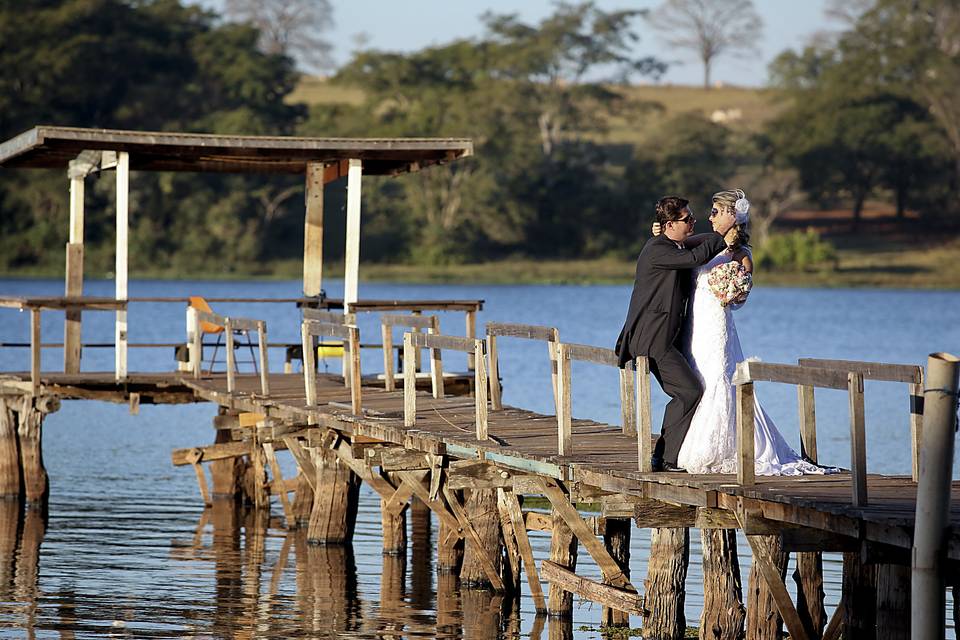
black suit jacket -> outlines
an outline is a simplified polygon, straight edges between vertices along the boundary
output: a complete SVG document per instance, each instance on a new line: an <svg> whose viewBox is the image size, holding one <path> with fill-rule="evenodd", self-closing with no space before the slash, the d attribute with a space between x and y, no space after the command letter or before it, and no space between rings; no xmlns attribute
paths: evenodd
<svg viewBox="0 0 960 640"><path fill-rule="evenodd" d="M661 356L672 346L679 333L689 297L690 270L707 262L727 247L722 236L715 232L700 235L703 241L693 249L679 248L676 243L662 234L651 238L642 249L637 262L635 281L624 325L616 344L616 350L621 367L634 358L641 355L654 357Z"/></svg>

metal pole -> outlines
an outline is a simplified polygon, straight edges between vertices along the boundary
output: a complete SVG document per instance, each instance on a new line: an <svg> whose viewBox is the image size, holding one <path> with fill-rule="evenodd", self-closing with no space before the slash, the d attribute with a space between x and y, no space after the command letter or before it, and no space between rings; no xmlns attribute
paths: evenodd
<svg viewBox="0 0 960 640"><path fill-rule="evenodd" d="M911 601L912 608L910 637L914 640L940 640L944 637L945 597L945 583L942 571L946 532L949 525L950 499L954 446L957 421L957 398L960 358L946 353L935 353L929 355L925 380L922 444L912 559Z"/></svg>

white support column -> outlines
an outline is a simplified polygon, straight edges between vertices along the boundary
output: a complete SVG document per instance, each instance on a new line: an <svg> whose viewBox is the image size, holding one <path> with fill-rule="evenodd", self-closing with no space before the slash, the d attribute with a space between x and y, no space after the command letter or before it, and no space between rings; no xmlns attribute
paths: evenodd
<svg viewBox="0 0 960 640"><path fill-rule="evenodd" d="M344 314L350 314L350 304L358 301L358 280L360 245L361 185L362 162L358 159L349 159L347 194L346 234L344 298Z"/></svg>
<svg viewBox="0 0 960 640"><path fill-rule="evenodd" d="M128 297L128 238L129 216L129 153L119 151L117 160L116 173L116 228L115 299L125 301ZM115 373L117 381L127 377L127 310L117 310L116 315L115 338Z"/></svg>
<svg viewBox="0 0 960 640"><path fill-rule="evenodd" d="M66 246L65 285L65 295L69 297L78 297L83 295L83 282L84 189L84 175L75 175L70 172L70 217L69 240ZM64 372L69 373L78 373L80 369L81 343L81 311L77 309L67 309L65 313L64 346Z"/></svg>

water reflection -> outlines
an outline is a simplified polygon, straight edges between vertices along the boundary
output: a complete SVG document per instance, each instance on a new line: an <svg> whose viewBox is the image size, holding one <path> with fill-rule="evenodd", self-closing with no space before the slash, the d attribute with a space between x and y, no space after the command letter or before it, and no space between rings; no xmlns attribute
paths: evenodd
<svg viewBox="0 0 960 640"><path fill-rule="evenodd" d="M45 513L34 509L23 510L18 501L0 501L0 628L11 621L17 626L32 630L35 626L37 612L38 576L40 547L46 531Z"/></svg>

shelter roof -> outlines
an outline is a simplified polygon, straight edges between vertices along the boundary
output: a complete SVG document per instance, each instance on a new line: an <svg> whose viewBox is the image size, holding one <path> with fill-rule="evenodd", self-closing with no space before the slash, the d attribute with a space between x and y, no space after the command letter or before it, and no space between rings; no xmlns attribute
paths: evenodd
<svg viewBox="0 0 960 640"><path fill-rule="evenodd" d="M473 142L466 138L336 138L228 135L117 130L48 126L37 126L0 144L0 167L20 168L65 168L83 150L129 151L131 169L149 171L188 171L199 172L304 174L308 162L332 163L352 158L363 160L365 174L388 175L419 170L427 166L451 161L473 154Z"/></svg>

